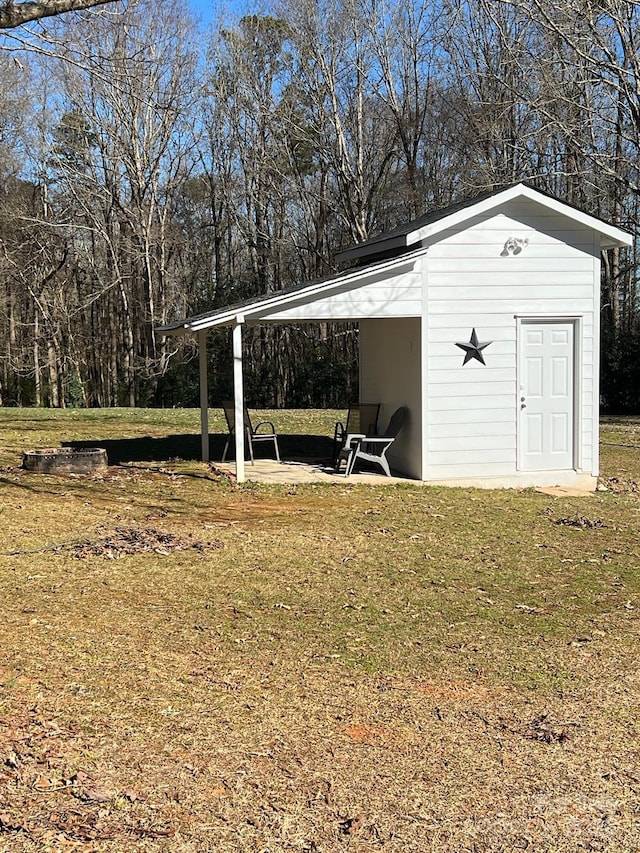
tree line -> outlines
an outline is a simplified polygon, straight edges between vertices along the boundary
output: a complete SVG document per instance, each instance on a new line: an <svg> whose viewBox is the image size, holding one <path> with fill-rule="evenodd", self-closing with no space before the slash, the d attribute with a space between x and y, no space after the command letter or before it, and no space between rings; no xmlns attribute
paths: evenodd
<svg viewBox="0 0 640 853"><path fill-rule="evenodd" d="M335 272L337 251L414 217L469 196L524 180L621 227L638 231L640 119L640 14L636 3L619 0L474 0L423 0L405 4L376 0L304 0L270 5L266 13L221 18L205 32L181 1L124 0L6 33L0 46L0 195L0 404L5 405L196 405L198 368L193 340L156 339L153 326ZM254 405L343 405L355 392L357 381L357 330L346 323L254 328L245 336L248 397ZM636 284L638 259L635 250L609 250L602 259L603 403L610 411L632 411L640 388L635 357L640 345ZM210 334L211 399L227 397L231 387L230 344L225 330Z"/></svg>

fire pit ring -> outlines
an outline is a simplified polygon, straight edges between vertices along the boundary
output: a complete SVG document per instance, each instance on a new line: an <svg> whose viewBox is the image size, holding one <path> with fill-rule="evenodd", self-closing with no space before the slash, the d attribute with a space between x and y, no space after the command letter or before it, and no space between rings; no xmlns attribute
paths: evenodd
<svg viewBox="0 0 640 853"><path fill-rule="evenodd" d="M22 456L22 467L26 470L37 473L87 473L106 468L108 463L106 450L101 448L81 448L63 447L61 448L49 448L24 452Z"/></svg>

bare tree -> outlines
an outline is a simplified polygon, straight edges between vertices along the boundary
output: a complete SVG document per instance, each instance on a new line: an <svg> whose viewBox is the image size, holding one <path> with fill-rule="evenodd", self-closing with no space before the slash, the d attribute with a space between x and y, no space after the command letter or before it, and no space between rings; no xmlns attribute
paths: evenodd
<svg viewBox="0 0 640 853"><path fill-rule="evenodd" d="M526 34L519 57L521 74L511 80L495 75L514 97L519 97L538 118L553 144L549 151L556 161L546 163L547 174L555 176L550 188L577 204L586 205L619 226L637 227L637 197L640 192L638 165L640 154L640 90L637 84L640 74L640 5L628 0L565 0L552 4L536 0L524 0L516 4L508 0L483 0L479 8L494 24L506 15L517 18ZM621 329L625 306L631 305L630 290L635 291L635 277L623 259L625 253L615 248L604 255L604 287L605 318L616 332ZM532 97L532 85L538 88Z"/></svg>
<svg viewBox="0 0 640 853"><path fill-rule="evenodd" d="M43 111L39 144L30 149L44 152L32 162L45 204L31 214L32 244L47 244L55 234L58 255L43 266L43 273L23 262L21 274L35 302L40 355L47 361L51 405L62 405L72 384L74 396L92 404L136 404L140 386L152 389L156 377L165 370L167 354L153 334L153 325L168 318L169 302L179 288L176 243L182 240L174 218L174 200L180 184L190 173L193 122L189 109L198 91L192 80L193 54L188 45L188 29L176 26L176 6L150 10L150 4L135 1L116 19L103 15L90 22L77 21L66 40L66 56L93 52L101 56L100 75L62 58L58 65L46 64L48 81L55 85L52 101L58 113L56 120Z"/></svg>
<svg viewBox="0 0 640 853"><path fill-rule="evenodd" d="M12 0L6 0L0 6L0 29L13 29L35 21L73 11L78 11L115 2L115 0L26 0L17 3Z"/></svg>

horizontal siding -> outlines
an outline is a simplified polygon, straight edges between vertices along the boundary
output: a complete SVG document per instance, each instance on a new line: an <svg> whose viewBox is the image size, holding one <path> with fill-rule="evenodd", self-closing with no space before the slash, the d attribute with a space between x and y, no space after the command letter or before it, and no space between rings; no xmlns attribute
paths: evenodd
<svg viewBox="0 0 640 853"><path fill-rule="evenodd" d="M488 417L484 422L478 419L461 422L458 420L453 423L431 423L428 436L429 447L435 447L434 442L440 440L446 441L450 439L463 438L471 438L489 436L509 436L514 434L514 421L512 417L496 423L495 412L491 412L492 417Z"/></svg>
<svg viewBox="0 0 640 853"><path fill-rule="evenodd" d="M456 301L466 304L466 300L476 300L478 296L478 284L459 284L460 276L451 274L451 283L438 286L431 286L429 294L431 300L438 301ZM492 300L506 300L513 302L530 298L530 294L520 294L524 287L513 284L494 284L496 276L491 274L487 284L480 282L483 299ZM563 289L568 285L572 286L572 298L592 299L592 284L584 282L585 277L583 273L572 276L563 276L560 283ZM553 276L545 276L545 282L535 285L535 297L540 300L554 299L558 298L558 284L550 280ZM438 276L438 282L446 280L446 275Z"/></svg>
<svg viewBox="0 0 640 853"><path fill-rule="evenodd" d="M476 461L466 460L458 464L454 463L448 464L435 464L429 467L429 480L445 480L462 479L467 480L494 477L508 477L514 475L515 458L506 462L492 461Z"/></svg>
<svg viewBox="0 0 640 853"><path fill-rule="evenodd" d="M453 242L458 241L468 243L473 241L473 235L484 232L495 232L502 237L502 243L510 236L530 237L534 234L538 240L579 245L593 245L591 234L585 227L576 222L567 220L562 214L546 210L538 205L532 205L530 201L506 203L499 213L481 215L467 223L471 226L465 231L461 231L457 228L451 228L451 236L446 240Z"/></svg>
<svg viewBox="0 0 640 853"><path fill-rule="evenodd" d="M454 365L454 361L451 354L446 355L434 356L430 359L430 379L435 382L452 382L451 370ZM492 346L482 351L486 362L490 361L493 379L498 378L506 378L497 376L497 370L512 370L516 351L513 352L495 353ZM464 358L463 350L457 349L457 355L460 366ZM473 370L473 367L466 369Z"/></svg>
<svg viewBox="0 0 640 853"><path fill-rule="evenodd" d="M509 423L515 432L515 409L503 407L497 408L470 408L467 404L466 408L458 409L447 408L443 409L431 409L430 416L430 429L447 428L469 426L473 427L480 424L494 424ZM468 434L473 435L473 430Z"/></svg>
<svg viewBox="0 0 640 853"><path fill-rule="evenodd" d="M494 246L493 257L483 257L471 250L476 248L467 244L465 247L469 253L467 257L455 258L455 272L452 268L450 257L434 257L429 253L429 270L431 275L475 274L480 262L482 273L497 273L501 275L514 275L519 277L524 273L538 274L547 272L559 277L565 274L575 277L583 272L589 273L593 267L593 258L580 253L573 257L558 257L534 256L526 246L521 255L502 258L497 250L499 246Z"/></svg>
<svg viewBox="0 0 640 853"><path fill-rule="evenodd" d="M437 455L437 461L431 461L430 469L437 465L458 466L462 467L476 464L480 468L488 463L495 464L511 464L513 472L515 468L516 453L514 441L511 447L502 446L489 448L476 448L468 449L461 447L455 449L443 450L435 454L429 454L430 458Z"/></svg>
<svg viewBox="0 0 640 853"><path fill-rule="evenodd" d="M515 381L514 383L511 392L500 396L496 394L490 395L478 395L473 402L473 407L475 411L480 409L489 410L496 409L513 412L515 403ZM434 398L429 396L429 410L432 412L438 412L445 411L449 412L464 411L468 410L470 406L469 399L463 396L437 397Z"/></svg>
<svg viewBox="0 0 640 853"><path fill-rule="evenodd" d="M452 330L463 335L473 327L478 325L478 314L466 311L466 305L458 305L453 314L428 314L429 341L452 341ZM515 309L508 312L483 313L481 317L482 326L491 328L495 336L501 328L510 330L513 326L513 318L516 313ZM431 300L428 307L432 307Z"/></svg>
<svg viewBox="0 0 640 853"><path fill-rule="evenodd" d="M460 308L464 306L464 311L471 316L475 317L474 326L478 327L485 312L510 315L519 314L547 314L557 316L569 316L593 311L593 300L585 298L573 298L569 295L560 291L556 291L556 297L552 299L539 299L533 296L528 299L517 299L506 297L501 300L483 299L480 291L475 299L468 299L461 303L454 300L430 301L429 305L430 317L444 315L448 317L455 316Z"/></svg>
<svg viewBox="0 0 640 853"><path fill-rule="evenodd" d="M468 452L469 438L473 438L473 452L482 451L495 451L503 454L503 458L510 455L507 451L515 451L516 443L514 434L499 433L484 434L480 431L476 431L473 435L461 436L450 435L442 438L431 437L428 441L428 448L430 452L437 451L448 452L452 451L459 452ZM499 439L500 449L496 448L497 439Z"/></svg>
<svg viewBox="0 0 640 853"><path fill-rule="evenodd" d="M475 257L495 259L497 257L502 264L517 263L525 253L527 257L549 258L554 257L561 259L586 257L593 255L594 247L591 235L586 235L583 229L559 232L557 237L537 232L526 226L509 225L490 227L477 226L462 235L446 237L430 248L430 256L436 261L447 254L445 247L455 245L462 245L472 250ZM528 240L519 255L504 255L504 244L509 237ZM498 246L499 252L495 253Z"/></svg>
<svg viewBox="0 0 640 853"><path fill-rule="evenodd" d="M584 420L593 419L594 415L594 406L587 403L582 406L582 415Z"/></svg>
<svg viewBox="0 0 640 853"><path fill-rule="evenodd" d="M440 479L514 475L517 471L517 423L519 416L517 376L517 317L582 317L580 349L583 358L580 415L581 463L587 467L592 457L592 440L594 371L594 275L598 254L593 233L560 215L543 213L541 206L528 202L506 205L503 212L469 223L469 227L446 233L429 250L427 261L427 419L428 479ZM463 366L464 353L455 343L467 343L474 328L480 343L491 342L483 351L485 366L473 359ZM511 237L528 241L519 254L504 256L505 243Z"/></svg>
<svg viewBox="0 0 640 853"><path fill-rule="evenodd" d="M485 376L490 378L492 386L500 382L512 382L514 377L513 368L513 357L506 356L504 368L494 365L488 374L486 367L482 374L485 374L480 381L471 377L482 370L482 366L476 362L469 362L464 371L451 369L451 358L447 369L429 369L429 382L435 386L446 385L444 386L455 385L457 394L463 392L464 388L482 387L482 393L489 393L486 383ZM488 350L484 350L484 353L489 360ZM460 352L460 363L463 359L463 353ZM474 365L478 364L477 371ZM441 363L445 359L440 359Z"/></svg>
<svg viewBox="0 0 640 853"><path fill-rule="evenodd" d="M510 379L503 381L497 381L493 382L486 380L474 382L470 381L464 382L458 377L453 377L450 383L439 384L430 383L431 398L434 402L441 398L449 398L453 395L460 396L464 398L478 397L482 398L487 397L515 395L515 375L512 369Z"/></svg>

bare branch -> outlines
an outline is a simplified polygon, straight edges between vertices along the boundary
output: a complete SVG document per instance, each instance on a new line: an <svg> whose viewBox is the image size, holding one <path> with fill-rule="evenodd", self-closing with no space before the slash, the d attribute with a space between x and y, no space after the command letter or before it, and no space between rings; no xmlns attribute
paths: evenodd
<svg viewBox="0 0 640 853"><path fill-rule="evenodd" d="M11 0L6 0L0 6L0 29L12 29L34 21L72 11L78 11L114 2L116 0L28 0L24 2L16 3Z"/></svg>

